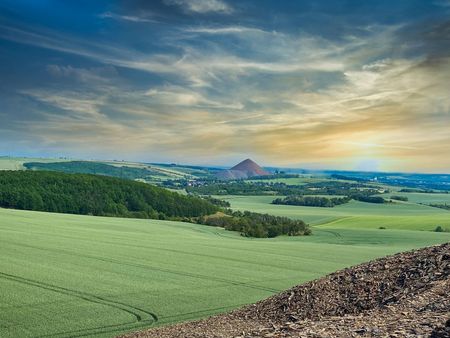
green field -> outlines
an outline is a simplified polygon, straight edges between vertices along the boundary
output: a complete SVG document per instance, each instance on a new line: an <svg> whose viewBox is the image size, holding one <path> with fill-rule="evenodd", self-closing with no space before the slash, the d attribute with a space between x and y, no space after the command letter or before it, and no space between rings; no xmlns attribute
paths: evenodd
<svg viewBox="0 0 450 338"><path fill-rule="evenodd" d="M58 159L54 159L32 158L22 158L18 157L0 156L0 170L26 170L22 163L31 162L42 162L46 163L51 162L59 162L66 161L68 160Z"/></svg>
<svg viewBox="0 0 450 338"><path fill-rule="evenodd" d="M319 225L322 227L328 227L358 229L377 229L381 226L390 229L427 230L433 230L439 225L450 228L450 212L445 210L431 207L414 203L408 203L400 202L380 204L352 201L348 203L331 208L310 207L283 205L274 205L270 202L276 197L272 196L217 196L215 197L229 201L232 208L239 210L246 210L301 219L312 225ZM433 194L416 194L419 195L429 195L432 199ZM420 196L421 200L427 198L426 196ZM448 198L448 194L440 194Z"/></svg>
<svg viewBox="0 0 450 338"><path fill-rule="evenodd" d="M151 165L143 163L122 161L92 161L92 163L100 163L120 167L126 166L127 167L143 169L148 169L156 174L148 175L145 180L143 179L138 179L141 181L152 184L158 185L169 179L175 179L192 178L193 176L189 173L194 171L188 168L181 167L177 167L174 169L156 165ZM23 164L29 162L47 163L60 162L67 162L72 160L64 159L35 158L0 156L0 170L27 170Z"/></svg>
<svg viewBox="0 0 450 338"><path fill-rule="evenodd" d="M392 253L450 240L450 233L384 230L314 229L314 235L307 237L283 237L272 239L247 239L225 230L193 224L164 221L111 218L46 213L0 209L0 299L0 337L71 337L91 335L107 337L139 328L197 318L231 309L266 297L296 284L322 276L338 269Z"/></svg>
<svg viewBox="0 0 450 338"><path fill-rule="evenodd" d="M413 203L431 204L435 203L440 204L450 204L450 194L438 193L406 193L396 192L389 194L383 194L382 196L385 198L389 198L392 196L403 196L408 198L408 202Z"/></svg>

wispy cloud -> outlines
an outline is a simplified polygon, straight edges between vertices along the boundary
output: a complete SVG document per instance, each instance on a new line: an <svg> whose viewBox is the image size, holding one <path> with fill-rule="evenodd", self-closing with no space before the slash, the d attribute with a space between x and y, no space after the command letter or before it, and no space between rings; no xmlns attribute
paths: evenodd
<svg viewBox="0 0 450 338"><path fill-rule="evenodd" d="M128 15L121 15L111 12L105 12L101 14L100 13L99 17L105 19L113 19L122 21L126 21L138 23L156 23L159 21L145 17L136 16Z"/></svg>
<svg viewBox="0 0 450 338"><path fill-rule="evenodd" d="M213 12L225 14L230 14L233 12L233 8L225 2L221 0L164 0L165 3L169 5L175 5L179 6L184 10L189 12L200 13L208 13Z"/></svg>
<svg viewBox="0 0 450 338"><path fill-rule="evenodd" d="M219 34L217 35L226 34L236 34L251 33L272 34L269 32L267 32L261 29L242 26L226 26L224 27L190 27L185 29L184 31L189 32L195 33L212 34Z"/></svg>
<svg viewBox="0 0 450 338"><path fill-rule="evenodd" d="M402 23L390 25L372 24L360 27L357 33L333 39L299 30L276 31L260 22L222 22L212 26L207 19L195 24L190 21L174 26L164 25L164 35L146 29L146 36L138 41L122 39L104 39L103 31L89 40L59 31L32 26L0 25L0 38L18 43L45 49L51 56L40 64L43 84L27 83L16 91L33 118L33 123L17 123L17 132L34 136L42 144L63 149L77 149L95 146L109 154L162 154L174 160L184 155L199 161L218 161L224 156L257 155L271 163L286 165L316 163L318 158L330 167L373 160L381 164L380 169L397 169L400 162L414 161L422 168L440 169L450 165L449 152L450 136L450 100L447 89L450 78L450 57L445 49L446 33L435 25L412 29L415 40L405 33L410 27ZM193 1L171 0L169 5L181 7L184 13L174 10L182 18L193 17L185 13L211 14L213 18L224 19L225 14L239 11L222 1ZM103 12L101 18L146 24L152 18L144 13L120 11L116 7L113 12ZM158 25L114 25L138 30ZM0 120L9 118L1 111ZM439 158L439 167L431 160Z"/></svg>
<svg viewBox="0 0 450 338"><path fill-rule="evenodd" d="M87 68L74 67L69 65L65 66L61 65L51 64L46 67L49 74L56 78L68 78L73 79L79 82L92 84L93 83L106 83L110 82L112 77L117 77L117 72L114 67L110 66Z"/></svg>

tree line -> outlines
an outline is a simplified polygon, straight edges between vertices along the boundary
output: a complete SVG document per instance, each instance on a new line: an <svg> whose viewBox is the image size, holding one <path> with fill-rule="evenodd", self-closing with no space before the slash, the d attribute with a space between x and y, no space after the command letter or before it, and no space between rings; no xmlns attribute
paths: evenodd
<svg viewBox="0 0 450 338"><path fill-rule="evenodd" d="M162 188L139 182L110 177L85 174L68 174L56 172L34 171L0 171L0 207L40 211L105 216L163 219L179 217L196 217L215 213L220 209L209 202L198 197L182 195Z"/></svg>
<svg viewBox="0 0 450 338"><path fill-rule="evenodd" d="M347 203L352 199L349 197L336 197L332 198L315 196L286 196L288 197L274 199L271 204L290 205L302 206L317 207L332 207L343 204Z"/></svg>
<svg viewBox="0 0 450 338"><path fill-rule="evenodd" d="M386 202L386 201L383 197L379 196L372 196L370 193L366 192L361 192L357 193L354 193L349 195L350 198L359 201L369 203L381 204Z"/></svg>
<svg viewBox="0 0 450 338"><path fill-rule="evenodd" d="M212 226L222 227L227 230L240 232L244 236L249 237L266 238L266 237L270 238L282 235L294 236L309 235L311 234L311 230L308 225L301 220L292 220L290 218L257 213L246 211L232 211L228 210L228 214L224 215L217 215L197 218L197 223Z"/></svg>
<svg viewBox="0 0 450 338"><path fill-rule="evenodd" d="M396 195L394 195L389 197L391 198L389 199L401 201L406 201L404 202L408 201L408 197L404 196Z"/></svg>

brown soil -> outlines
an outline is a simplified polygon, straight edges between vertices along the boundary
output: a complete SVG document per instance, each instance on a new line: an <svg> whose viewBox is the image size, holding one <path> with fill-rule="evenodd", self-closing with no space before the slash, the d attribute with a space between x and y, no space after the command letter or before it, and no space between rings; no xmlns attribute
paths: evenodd
<svg viewBox="0 0 450 338"><path fill-rule="evenodd" d="M267 299L226 314L219 315L202 320L153 329L128 335L123 337L294 337L428 337L437 338L450 337L450 242L439 246L435 246L395 255L336 272L323 278L300 285Z"/></svg>

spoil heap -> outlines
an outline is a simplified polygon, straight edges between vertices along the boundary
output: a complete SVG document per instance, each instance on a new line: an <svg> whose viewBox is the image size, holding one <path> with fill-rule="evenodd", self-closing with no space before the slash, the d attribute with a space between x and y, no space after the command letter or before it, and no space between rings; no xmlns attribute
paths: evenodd
<svg viewBox="0 0 450 338"><path fill-rule="evenodd" d="M260 176L265 176L270 175L270 173L261 168L259 165L250 159L246 159L230 169L219 171L216 175L217 178L221 180L228 180L243 179Z"/></svg>

